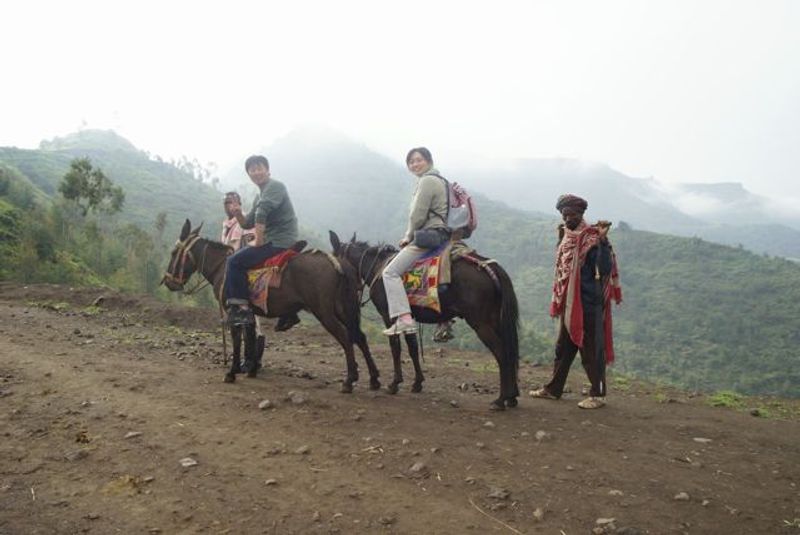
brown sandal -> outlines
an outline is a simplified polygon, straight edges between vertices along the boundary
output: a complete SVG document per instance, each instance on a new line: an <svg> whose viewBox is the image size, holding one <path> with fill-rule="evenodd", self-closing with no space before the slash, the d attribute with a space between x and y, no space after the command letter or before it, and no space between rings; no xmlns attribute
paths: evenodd
<svg viewBox="0 0 800 535"><path fill-rule="evenodd" d="M602 407L606 404L604 398L600 397L589 397L578 403L579 407L583 409L597 409Z"/></svg>
<svg viewBox="0 0 800 535"><path fill-rule="evenodd" d="M534 398L546 399L553 400L558 400L559 398L550 393L545 387L539 388L541 389L533 390L529 391L529 395Z"/></svg>

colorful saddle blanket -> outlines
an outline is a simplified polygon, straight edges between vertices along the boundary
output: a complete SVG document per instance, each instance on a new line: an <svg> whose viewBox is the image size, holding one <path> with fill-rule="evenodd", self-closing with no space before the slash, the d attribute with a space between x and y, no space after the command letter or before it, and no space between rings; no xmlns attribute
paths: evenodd
<svg viewBox="0 0 800 535"><path fill-rule="evenodd" d="M436 249L432 250L416 262L403 276L403 283L411 306L427 308L439 313L441 312L441 305L439 297L440 286L449 282L449 259L451 244L448 242Z"/></svg>
<svg viewBox="0 0 800 535"><path fill-rule="evenodd" d="M269 292L269 288L276 288L280 287L282 273L289 261L299 254L295 249L288 249L266 260L262 266L254 269L248 270L248 283L251 303L267 314L267 301Z"/></svg>

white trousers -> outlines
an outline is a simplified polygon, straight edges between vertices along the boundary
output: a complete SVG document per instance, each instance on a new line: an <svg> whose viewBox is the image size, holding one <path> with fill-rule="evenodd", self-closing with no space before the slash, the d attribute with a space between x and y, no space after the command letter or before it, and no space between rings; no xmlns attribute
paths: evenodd
<svg viewBox="0 0 800 535"><path fill-rule="evenodd" d="M382 277L387 298L389 316L393 319L403 314L410 313L410 307L406 293L402 281L402 275L421 257L428 253L429 249L421 248L414 245L407 245L393 258L385 268L383 272Z"/></svg>

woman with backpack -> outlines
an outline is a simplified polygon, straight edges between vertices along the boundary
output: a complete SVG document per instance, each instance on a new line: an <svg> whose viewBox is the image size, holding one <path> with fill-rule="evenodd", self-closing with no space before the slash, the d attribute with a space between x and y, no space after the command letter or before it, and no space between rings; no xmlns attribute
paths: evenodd
<svg viewBox="0 0 800 535"><path fill-rule="evenodd" d="M399 243L401 250L389 263L384 270L382 276L387 298L389 316L396 321L382 333L389 336L418 332L417 324L411 314L410 307L401 276L420 258L432 249L438 247L450 239L450 231L447 225L448 209L448 195L446 183L433 166L433 160L430 151L424 147L410 149L406 158L407 167L417 178L416 187L410 208L408 226L405 234Z"/></svg>

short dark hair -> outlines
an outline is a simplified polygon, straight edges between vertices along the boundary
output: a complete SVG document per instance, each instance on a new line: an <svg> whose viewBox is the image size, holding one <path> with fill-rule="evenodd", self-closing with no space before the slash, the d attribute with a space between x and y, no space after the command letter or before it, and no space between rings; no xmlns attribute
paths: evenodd
<svg viewBox="0 0 800 535"><path fill-rule="evenodd" d="M241 198L237 191L232 191L225 193L224 200L225 201L226 201L230 198L234 198L237 202L241 203Z"/></svg>
<svg viewBox="0 0 800 535"><path fill-rule="evenodd" d="M245 170L248 171L251 167L255 165L260 164L265 166L268 171L270 167L268 159L262 155L253 155L248 157L245 163Z"/></svg>
<svg viewBox="0 0 800 535"><path fill-rule="evenodd" d="M418 153L424 158L428 164L433 165L433 161L431 153L426 147L417 147L411 149L408 153L406 157L406 164L408 165L413 154Z"/></svg>

